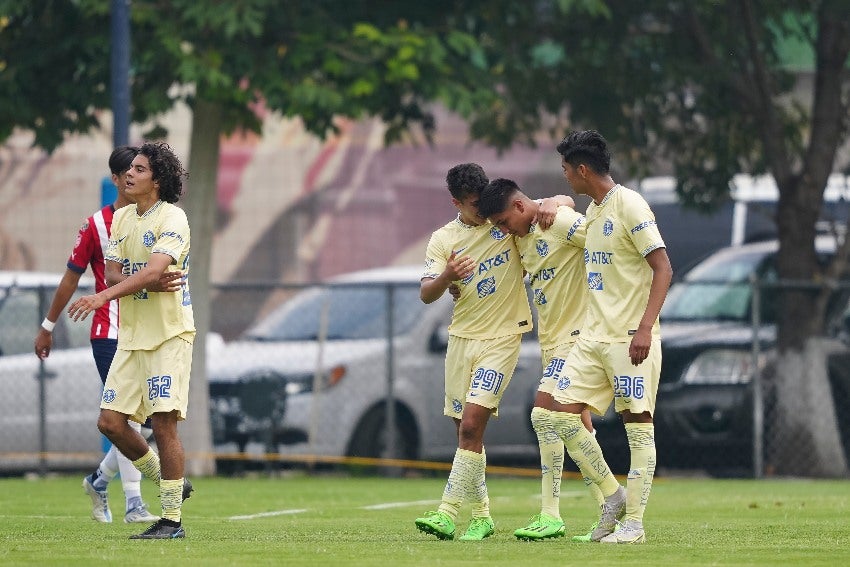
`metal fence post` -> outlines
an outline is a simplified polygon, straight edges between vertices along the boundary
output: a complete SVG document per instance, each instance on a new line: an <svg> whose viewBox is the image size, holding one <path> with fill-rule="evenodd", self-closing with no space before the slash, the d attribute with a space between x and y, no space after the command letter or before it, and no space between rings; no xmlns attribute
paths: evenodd
<svg viewBox="0 0 850 567"><path fill-rule="evenodd" d="M47 412L46 408L47 402L46 381L47 383L48 373L45 367L45 360L40 357L39 364L39 370L36 377L39 384L39 475L43 477L48 473L47 458ZM46 290L42 285L38 289L38 300L39 310L36 315L37 317L35 324L39 325L38 317L42 314L47 312Z"/></svg>
<svg viewBox="0 0 850 567"><path fill-rule="evenodd" d="M394 399L394 313L394 284L388 283L386 287L386 329L387 341L386 364L386 445L385 456L391 458L398 457L397 446L398 441L396 431L396 409ZM396 476L400 473L396 468L392 468L388 471L391 476Z"/></svg>
<svg viewBox="0 0 850 567"><path fill-rule="evenodd" d="M749 276L752 290L752 315L751 320L753 337L751 353L752 357L752 377L751 382L752 386L753 420L753 467L754 477L758 479L763 478L764 471L763 456L764 441L763 436L764 412L762 379L759 365L760 353L761 299L762 292L760 279L757 273L753 273Z"/></svg>

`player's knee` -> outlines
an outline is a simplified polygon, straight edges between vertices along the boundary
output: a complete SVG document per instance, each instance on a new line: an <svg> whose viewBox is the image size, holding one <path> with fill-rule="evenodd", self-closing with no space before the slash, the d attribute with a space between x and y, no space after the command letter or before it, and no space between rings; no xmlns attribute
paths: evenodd
<svg viewBox="0 0 850 567"><path fill-rule="evenodd" d="M538 432L551 430L553 427L551 420L551 411L538 407L534 407L531 412L531 421L534 431Z"/></svg>
<svg viewBox="0 0 850 567"><path fill-rule="evenodd" d="M107 412L101 412L97 424L98 430L109 439L114 439L123 429L127 427L127 421L119 416L111 414Z"/></svg>

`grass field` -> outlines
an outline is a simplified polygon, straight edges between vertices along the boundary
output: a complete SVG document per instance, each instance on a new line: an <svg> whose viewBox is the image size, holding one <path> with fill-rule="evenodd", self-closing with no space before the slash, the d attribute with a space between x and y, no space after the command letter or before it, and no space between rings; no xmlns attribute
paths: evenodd
<svg viewBox="0 0 850 567"><path fill-rule="evenodd" d="M387 479L292 475L284 477L218 478L193 478L196 491L183 510L187 539L169 541L131 541L126 538L146 526L122 524L123 498L119 481L110 484L110 497L117 524L99 524L89 519L88 497L83 494L78 476L33 480L0 478L0 565L87 565L103 563L129 565L386 565L472 565L503 566L534 565L639 565L643 567L690 565L850 565L850 485L847 481L656 479L645 521L648 543L640 547L571 543L568 538L541 542L519 542L511 534L539 509L539 482L533 479L492 477L488 481L497 534L481 542L441 541L416 531L412 520L426 510L435 509L444 484L444 478ZM580 481L564 479L561 507L570 534L582 533L596 518L595 506ZM159 510L155 486L144 480L143 493L154 511ZM469 510L460 517L459 530L465 529Z"/></svg>

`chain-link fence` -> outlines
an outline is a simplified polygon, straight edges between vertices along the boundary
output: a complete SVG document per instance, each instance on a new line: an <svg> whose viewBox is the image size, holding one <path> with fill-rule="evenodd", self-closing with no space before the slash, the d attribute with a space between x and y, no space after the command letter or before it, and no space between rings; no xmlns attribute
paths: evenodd
<svg viewBox="0 0 850 567"><path fill-rule="evenodd" d="M456 437L453 423L443 415L443 367L452 300L446 297L428 306L419 301L419 267L374 271L359 278L317 285L251 284L219 286L214 296L207 368L214 449L222 471L283 463L376 465L411 468L442 468L455 454ZM666 472L697 469L720 475L749 476L777 475L846 476L850 420L842 410L850 395L850 351L846 346L843 314L850 282L833 287L842 297L829 337L809 341L805 350L794 356L777 354L775 319L780 282L759 280L702 282L688 305L723 306L714 319L663 320L664 359L655 419L659 469ZM88 324L61 318L54 333L54 350L44 362L33 355L32 340L53 293L53 286L20 283L0 290L0 374L5 394L0 400L0 473L88 468L98 462L103 442L95 427L100 386L88 341ZM528 419L541 369L539 347L533 334L527 335L516 371L506 391L498 417L491 420L485 437L489 464L537 467L537 442ZM610 411L596 419L597 437L615 473L627 472L628 450L621 419ZM235 301L241 306L239 319L228 316ZM730 310L741 308L741 318L734 321Z"/></svg>

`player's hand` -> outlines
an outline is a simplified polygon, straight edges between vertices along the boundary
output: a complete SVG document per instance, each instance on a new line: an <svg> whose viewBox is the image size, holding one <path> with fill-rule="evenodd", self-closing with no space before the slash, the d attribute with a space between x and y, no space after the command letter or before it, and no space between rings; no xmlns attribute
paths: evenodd
<svg viewBox="0 0 850 567"><path fill-rule="evenodd" d="M551 198L547 198L542 200L538 209L536 220L539 227L544 230L548 229L554 223L558 208L557 202Z"/></svg>
<svg viewBox="0 0 850 567"><path fill-rule="evenodd" d="M98 294L84 296L79 298L71 304L67 311L70 318L75 321L85 320L90 313L95 311L105 304L107 302Z"/></svg>
<svg viewBox="0 0 850 567"><path fill-rule="evenodd" d="M34 350L36 355L41 359L45 359L49 356L52 345L52 333L40 328L34 340Z"/></svg>
<svg viewBox="0 0 850 567"><path fill-rule="evenodd" d="M476 262L468 255L461 256L460 258L457 257L458 251L453 251L448 260L445 272L449 277L450 281L464 280L465 279L474 273L474 269Z"/></svg>
<svg viewBox="0 0 850 567"><path fill-rule="evenodd" d="M649 353L651 342L651 330L639 328L632 337L629 348L629 353L630 359L633 365L637 366L643 362L647 357Z"/></svg>
<svg viewBox="0 0 850 567"><path fill-rule="evenodd" d="M156 283L146 288L148 292L174 292L178 291L182 288L183 274L181 271L164 271Z"/></svg>
<svg viewBox="0 0 850 567"><path fill-rule="evenodd" d="M452 283L448 288L448 292L453 297L453 301L457 301L460 297L461 293L461 289L456 283Z"/></svg>

